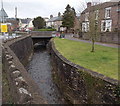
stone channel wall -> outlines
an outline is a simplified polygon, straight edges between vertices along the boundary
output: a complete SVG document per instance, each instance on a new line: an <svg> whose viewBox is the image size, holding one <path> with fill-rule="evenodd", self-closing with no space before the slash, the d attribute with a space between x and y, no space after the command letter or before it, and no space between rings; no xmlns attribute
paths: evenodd
<svg viewBox="0 0 120 106"><path fill-rule="evenodd" d="M45 102L42 97L38 87L27 72L24 66L26 65L26 64L29 60L29 58L33 52L33 49L32 40L30 36L25 36L27 37L22 37L15 39L10 40L3 43L3 71L5 71L7 75L7 78L9 82L10 91L11 97L15 105L16 104L45 104Z"/></svg>
<svg viewBox="0 0 120 106"><path fill-rule="evenodd" d="M6 43L8 44L10 48L15 54L23 65L26 66L33 53L33 42L31 38L32 37L27 37L23 38L21 39L23 40L17 39L13 42L14 41L11 42Z"/></svg>
<svg viewBox="0 0 120 106"><path fill-rule="evenodd" d="M53 41L52 39L48 45L48 50L51 55L51 62L53 66L53 76L56 83L67 100L74 104L111 104L120 103L120 85L117 84L119 83L118 81L104 76L104 75L96 73L96 72L86 69L69 61L60 54L56 49Z"/></svg>

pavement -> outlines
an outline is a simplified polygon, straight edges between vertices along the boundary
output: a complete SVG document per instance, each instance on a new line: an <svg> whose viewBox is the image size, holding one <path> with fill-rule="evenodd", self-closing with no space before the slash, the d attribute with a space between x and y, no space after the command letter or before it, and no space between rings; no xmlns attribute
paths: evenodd
<svg viewBox="0 0 120 106"><path fill-rule="evenodd" d="M70 35L66 34L65 38L71 40L83 42L89 43L93 43L91 41L87 40L83 40L78 38L74 38L72 34L68 34ZM120 48L120 45L108 43L95 42L95 44L109 47L116 48Z"/></svg>
<svg viewBox="0 0 120 106"><path fill-rule="evenodd" d="M6 33L3 35L0 34L0 40L6 40L19 37L20 36L22 35L17 35L16 33L12 33L12 35L10 35L7 33Z"/></svg>

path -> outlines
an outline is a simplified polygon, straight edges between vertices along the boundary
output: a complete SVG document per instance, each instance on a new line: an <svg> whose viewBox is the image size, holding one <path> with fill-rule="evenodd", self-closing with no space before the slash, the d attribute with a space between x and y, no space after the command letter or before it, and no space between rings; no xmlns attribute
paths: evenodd
<svg viewBox="0 0 120 106"><path fill-rule="evenodd" d="M104 46L116 48L120 48L120 45L114 44L103 43L99 42L95 42L95 44ZM65 38L71 40L84 42L89 43L90 43L92 42L87 40L83 40L76 38L72 37L72 35L70 34L68 35L66 34Z"/></svg>

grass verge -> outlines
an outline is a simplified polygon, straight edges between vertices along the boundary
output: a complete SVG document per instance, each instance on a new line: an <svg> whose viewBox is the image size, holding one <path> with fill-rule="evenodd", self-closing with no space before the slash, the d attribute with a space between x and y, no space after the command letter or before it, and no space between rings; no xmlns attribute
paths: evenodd
<svg viewBox="0 0 120 106"><path fill-rule="evenodd" d="M55 45L57 50L66 58L72 62L79 65L91 70L92 70L105 75L105 76L110 77L114 79L118 79L118 50L117 48L107 47L99 45L95 45L95 52L90 52L91 50L91 45L90 43L78 42L65 39L55 38L54 39Z"/></svg>

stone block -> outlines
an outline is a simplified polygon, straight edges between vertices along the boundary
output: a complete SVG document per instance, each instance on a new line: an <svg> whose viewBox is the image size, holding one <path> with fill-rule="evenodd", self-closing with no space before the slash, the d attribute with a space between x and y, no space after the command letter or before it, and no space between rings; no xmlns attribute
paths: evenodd
<svg viewBox="0 0 120 106"><path fill-rule="evenodd" d="M14 58L10 55L6 55L6 59L9 61L13 59Z"/></svg>
<svg viewBox="0 0 120 106"><path fill-rule="evenodd" d="M19 90L20 99L19 100L20 105L21 103L24 104L29 104L32 99L32 97L31 93L28 92L30 91L26 90L28 89L22 88L17 89Z"/></svg>
<svg viewBox="0 0 120 106"><path fill-rule="evenodd" d="M16 68L14 64L11 64L9 67L9 71L14 72L12 71L16 70Z"/></svg>
<svg viewBox="0 0 120 106"><path fill-rule="evenodd" d="M20 77L21 75L20 71L18 70L16 70L12 72L13 77L16 78Z"/></svg>
<svg viewBox="0 0 120 106"><path fill-rule="evenodd" d="M16 85L16 86L21 87L28 88L28 84L27 83L23 77L19 77L15 79Z"/></svg>
<svg viewBox="0 0 120 106"><path fill-rule="evenodd" d="M13 62L12 61L8 61L8 64L9 66L13 64Z"/></svg>
<svg viewBox="0 0 120 106"><path fill-rule="evenodd" d="M9 54L7 50L5 50L5 54L8 55Z"/></svg>

